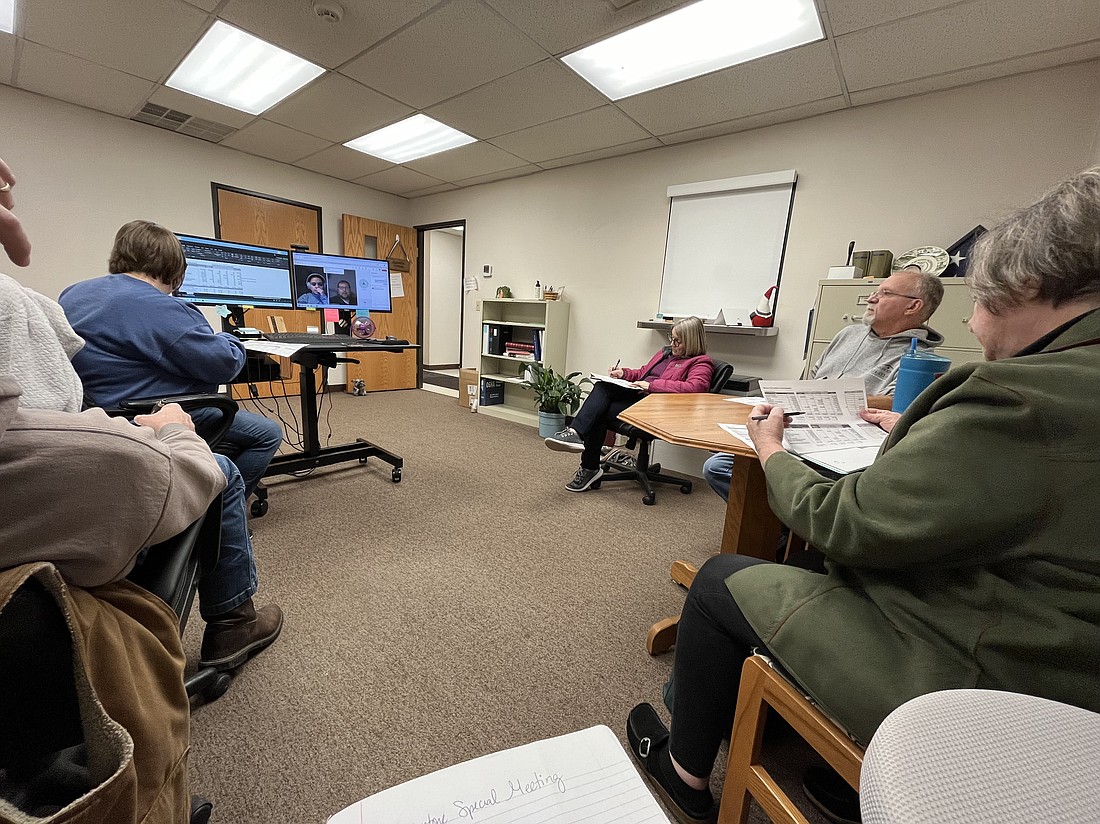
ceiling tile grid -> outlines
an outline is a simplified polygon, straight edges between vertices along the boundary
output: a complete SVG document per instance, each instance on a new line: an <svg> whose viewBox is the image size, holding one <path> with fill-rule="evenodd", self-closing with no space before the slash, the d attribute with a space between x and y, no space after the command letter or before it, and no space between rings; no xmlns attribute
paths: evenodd
<svg viewBox="0 0 1100 824"><path fill-rule="evenodd" d="M612 103L559 61L560 56L691 2L687 0L283 0L16 0L16 32L0 35L0 82L120 117L138 118L235 149L398 195L413 197L805 118L841 109L974 83L1003 76L1100 58L1100 11L1095 0L818 0L830 38ZM222 20L330 70L257 118L161 85L215 20ZM416 113L424 113L481 141L399 166L346 148L340 144ZM315 13L316 4L333 8L333 20Z"/></svg>

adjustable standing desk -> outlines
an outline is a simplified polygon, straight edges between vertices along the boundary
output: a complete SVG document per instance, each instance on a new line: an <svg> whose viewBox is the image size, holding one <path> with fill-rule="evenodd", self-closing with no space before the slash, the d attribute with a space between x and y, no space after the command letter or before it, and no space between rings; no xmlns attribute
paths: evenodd
<svg viewBox="0 0 1100 824"><path fill-rule="evenodd" d="M300 452L274 456L263 477L297 473L312 468L350 461L364 462L371 457L377 457L392 466L391 479L395 484L401 481L403 460L400 456L359 437L352 443L326 447L319 445L316 368L331 369L342 359L338 355L356 352L397 352L419 348L418 344L380 342L376 343L343 336L332 336L332 342L305 344L288 358L300 366L300 392L304 449Z"/></svg>

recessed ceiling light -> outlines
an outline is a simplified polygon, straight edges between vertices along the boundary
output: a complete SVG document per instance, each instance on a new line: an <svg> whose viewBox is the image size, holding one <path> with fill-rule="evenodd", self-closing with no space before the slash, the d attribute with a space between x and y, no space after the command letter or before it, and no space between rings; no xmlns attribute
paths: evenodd
<svg viewBox="0 0 1100 824"><path fill-rule="evenodd" d="M474 142L476 139L422 114L418 114L404 120L345 143L346 147L398 164L428 156Z"/></svg>
<svg viewBox="0 0 1100 824"><path fill-rule="evenodd" d="M260 114L322 74L324 69L221 21L217 21L183 61L167 81L167 86L255 115Z"/></svg>
<svg viewBox="0 0 1100 824"><path fill-rule="evenodd" d="M821 39L824 33L812 0L701 0L696 3L625 31L561 58L566 64L612 100L617 100Z"/></svg>
<svg viewBox="0 0 1100 824"><path fill-rule="evenodd" d="M10 33L14 33L14 6L15 0L0 0L0 31Z"/></svg>

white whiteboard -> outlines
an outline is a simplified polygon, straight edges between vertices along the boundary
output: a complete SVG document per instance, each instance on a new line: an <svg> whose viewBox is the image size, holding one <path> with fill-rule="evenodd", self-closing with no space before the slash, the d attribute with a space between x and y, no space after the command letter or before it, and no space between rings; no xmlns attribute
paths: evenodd
<svg viewBox="0 0 1100 824"><path fill-rule="evenodd" d="M720 309L726 310L726 321L732 323L731 309L741 310L744 314L756 308L767 290L779 282L797 173L786 171L668 187L671 204L659 312L664 316L696 315L702 318L714 318Z"/></svg>

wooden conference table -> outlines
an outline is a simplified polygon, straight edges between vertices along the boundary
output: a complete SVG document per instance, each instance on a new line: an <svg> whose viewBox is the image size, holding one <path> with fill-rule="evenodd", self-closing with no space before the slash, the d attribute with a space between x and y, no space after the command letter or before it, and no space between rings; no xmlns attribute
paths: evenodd
<svg viewBox="0 0 1100 824"><path fill-rule="evenodd" d="M765 476L754 450L719 427L718 423L745 424L753 407L731 400L730 396L707 393L665 394L657 393L648 395L621 413L620 419L669 443L736 455L739 459L734 462L720 552L742 554L774 561L782 526L768 505ZM667 651L675 642L678 617L664 618L652 626L647 636L647 651L654 655ZM693 564L678 559L671 566L670 574L677 583L689 588L697 571ZM870 396L867 404L872 407L889 409L891 398Z"/></svg>

